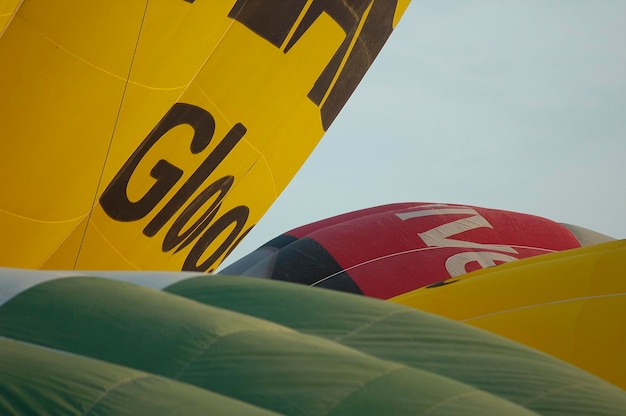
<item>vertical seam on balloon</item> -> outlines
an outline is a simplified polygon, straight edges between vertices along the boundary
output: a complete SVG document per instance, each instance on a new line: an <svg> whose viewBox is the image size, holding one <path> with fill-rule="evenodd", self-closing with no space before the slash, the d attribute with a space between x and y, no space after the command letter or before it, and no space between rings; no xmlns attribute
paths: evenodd
<svg viewBox="0 0 626 416"><path fill-rule="evenodd" d="M141 268L136 265L131 261L122 253L110 242L102 232L96 225L94 222L93 227L94 229L111 248L115 253L119 255L120 259L121 258L136 269L141 271Z"/></svg>
<svg viewBox="0 0 626 416"><path fill-rule="evenodd" d="M87 409L83 412L83 416L90 414L93 410L95 406L103 400L110 394L114 391L118 389L122 386L128 384L138 381L148 379L155 379L158 377L154 375L141 375L137 376L133 376L129 378L123 380L106 389L98 398L91 403Z"/></svg>
<svg viewBox="0 0 626 416"><path fill-rule="evenodd" d="M351 397L362 391L368 385L381 379L382 378L394 373L402 370L411 369L405 365L397 363L392 364L396 364L389 368L388 368L356 386L353 390L339 399L324 411L323 414L330 414Z"/></svg>
<svg viewBox="0 0 626 416"><path fill-rule="evenodd" d="M214 338L210 340L195 353L188 361L184 363L176 373L169 378L180 381L184 374L192 365L194 363L204 354L212 348L216 344L226 338L235 335L252 332L259 333L279 332L284 333L296 333L298 332L288 327L277 327L275 328L272 327L268 328L263 328L259 329L253 328L242 328L219 334L215 334ZM207 304L206 306L219 309L220 308ZM187 380L186 383L195 384Z"/></svg>
<svg viewBox="0 0 626 416"><path fill-rule="evenodd" d="M215 45L213 49L207 56L205 60L191 79L191 80L178 97L177 102L182 97L189 87L196 79L198 75L202 72L210 58L212 57L215 51L229 32L237 20L233 19ZM269 173L272 183L272 187L274 191L274 196L277 197L278 195L273 173L271 168L267 162L264 153L256 149L244 136L243 140L260 154ZM223 119L230 123L230 120L220 111L218 107L214 105L213 100L212 101L199 83L198 88L202 94L217 110ZM247 0L242 7L249 2Z"/></svg>
<svg viewBox="0 0 626 416"><path fill-rule="evenodd" d="M75 230L79 228L88 214L84 214L82 218L65 236L54 248L40 263L37 268L40 269L50 260L67 240L71 237Z"/></svg>
<svg viewBox="0 0 626 416"><path fill-rule="evenodd" d="M11 24L14 18L18 13L21 7L25 0L21 0L17 6L15 8L11 14L11 16L5 25L0 33L0 37L1 39L4 35L7 29Z"/></svg>
<svg viewBox="0 0 626 416"><path fill-rule="evenodd" d="M538 400L547 397L551 397L555 393L565 391L574 388L589 386L592 387L596 387L601 383L595 384L588 382L581 382L577 383L569 384L545 391L544 391L518 403L532 411L528 405L529 404Z"/></svg>
<svg viewBox="0 0 626 416"><path fill-rule="evenodd" d="M414 310L410 309L409 310L393 311L393 312L376 318L368 322L367 323L356 328L351 331L333 339L334 341L339 342L345 345L342 341L346 340L347 338L359 333L366 329L371 327L375 324L379 323L388 319L389 318L400 315L414 312Z"/></svg>
<svg viewBox="0 0 626 416"><path fill-rule="evenodd" d="M266 168L271 179L272 187L274 194L274 198L278 197L279 194L277 190L276 183L272 170L266 158L264 153L255 146L244 136L241 141L244 142L258 154L258 156L251 165L246 172L246 175L259 159L262 159L263 163ZM218 107L209 96L201 85L198 85L198 89L205 99L211 103L215 109L215 110L227 123L231 123L224 113L220 111ZM243 179L243 175L237 182L237 185ZM234 187L229 192L229 193L233 191ZM204 67L204 63L202 67Z"/></svg>
<svg viewBox="0 0 626 416"><path fill-rule="evenodd" d="M187 84L175 101L179 101L188 89L194 82L198 76L203 70L210 59L223 40L230 31L237 20L233 19L220 38L215 44L215 46L204 61L195 74L191 77L191 81ZM274 192L274 197L278 197L278 193L273 173L271 168L267 162L264 153L257 149L248 141L244 137L244 141L251 147L258 152L267 168L272 184L272 188ZM203 88L201 84L196 84L201 93L217 110L221 117L229 123L231 123L229 119L219 109L213 102ZM257 158L254 163L256 163Z"/></svg>
<svg viewBox="0 0 626 416"><path fill-rule="evenodd" d="M422 416L435 411L442 406L466 397L469 396L481 395L486 394L499 399L502 398L481 390L470 390L465 392L448 397L433 404L423 411L418 414ZM510 403L517 404L511 401Z"/></svg>
<svg viewBox="0 0 626 416"><path fill-rule="evenodd" d="M115 135L122 110L133 67L141 36L150 0L146 0L145 6L138 32L126 79L112 131L108 146L105 155L97 185L92 199L91 208L88 213L86 226L74 261L73 270L76 270L77 265L82 251L86 236L88 232L91 219L103 178L112 145Z"/></svg>
<svg viewBox="0 0 626 416"><path fill-rule="evenodd" d="M249 172L259 159L263 159L262 160L265 166L271 179L272 187L274 194L274 198L278 197L278 192L276 187L276 183L270 166L265 157L264 153L256 147L249 141L248 141L245 136L242 138L242 142L244 142L252 149L258 154L251 166L247 170L244 176ZM231 123L224 113L219 110L218 106L217 106L202 87L201 85L198 85L198 89L204 98L211 103L215 110L227 123ZM237 185L235 185L228 193L232 192ZM243 177L243 176L237 181L238 185Z"/></svg>
<svg viewBox="0 0 626 416"><path fill-rule="evenodd" d="M206 58L202 64L199 67L195 74L193 75L176 100L178 102L183 95L184 95L187 90L193 83L201 72L202 72L210 58L212 57L215 51L219 46L234 24L234 19L224 31L224 32L220 38L215 44L214 48L208 53ZM205 93L200 85L198 85L203 94L206 97ZM228 121L226 117L220 112L224 119Z"/></svg>

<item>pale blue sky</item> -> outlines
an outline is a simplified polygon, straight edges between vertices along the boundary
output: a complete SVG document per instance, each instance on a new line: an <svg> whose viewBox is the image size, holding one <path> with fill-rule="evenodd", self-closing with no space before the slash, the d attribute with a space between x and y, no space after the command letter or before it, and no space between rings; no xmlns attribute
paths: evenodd
<svg viewBox="0 0 626 416"><path fill-rule="evenodd" d="M585 227L618 238L626 238L626 0L512 0L490 1L472 0L413 0L402 20L364 79L302 169L260 222L223 265L227 265L276 236L295 227L349 211L387 203L413 201L458 203L523 212Z"/></svg>

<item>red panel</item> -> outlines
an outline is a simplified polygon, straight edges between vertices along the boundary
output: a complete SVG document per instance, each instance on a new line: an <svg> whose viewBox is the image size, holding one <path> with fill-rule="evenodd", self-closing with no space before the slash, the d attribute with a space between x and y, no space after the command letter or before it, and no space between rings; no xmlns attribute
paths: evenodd
<svg viewBox="0 0 626 416"><path fill-rule="evenodd" d="M398 203L394 204L384 205L350 212L342 214L304 225L286 232L285 234L298 238L302 238L314 232L349 220L356 219L370 215L396 210L408 207L412 207L416 205L415 203Z"/></svg>
<svg viewBox="0 0 626 416"><path fill-rule="evenodd" d="M321 228L323 221L297 229L303 231L309 227L309 236L322 245L348 273L366 295L384 299L458 275L480 268L550 252L579 247L580 245L572 233L562 225L540 217L505 211L449 204L408 203L391 205L356 212L332 218Z"/></svg>

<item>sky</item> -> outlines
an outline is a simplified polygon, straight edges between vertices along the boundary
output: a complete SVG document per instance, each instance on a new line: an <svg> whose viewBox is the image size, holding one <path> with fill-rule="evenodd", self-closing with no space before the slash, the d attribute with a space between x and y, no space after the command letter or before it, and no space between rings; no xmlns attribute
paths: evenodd
<svg viewBox="0 0 626 416"><path fill-rule="evenodd" d="M290 229L345 212L389 203L413 201L465 204L537 215L556 221L580 226L618 238L626 238L626 34L626 2L621 0L498 0L413 0L394 32L357 89L303 167L257 225L223 263L222 268Z"/></svg>

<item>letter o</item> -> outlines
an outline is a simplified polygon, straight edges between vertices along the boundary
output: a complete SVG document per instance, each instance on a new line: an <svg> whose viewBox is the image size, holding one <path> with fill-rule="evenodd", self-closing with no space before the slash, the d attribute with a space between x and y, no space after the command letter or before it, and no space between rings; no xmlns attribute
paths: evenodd
<svg viewBox="0 0 626 416"><path fill-rule="evenodd" d="M191 250L184 263L182 270L191 271L209 271L209 269L229 248L231 244L236 241L237 237L243 229L249 216L249 208L246 206L237 206L224 214L203 233ZM200 258L212 242L233 223L236 224L234 228L218 248L211 254L207 260L198 265Z"/></svg>

